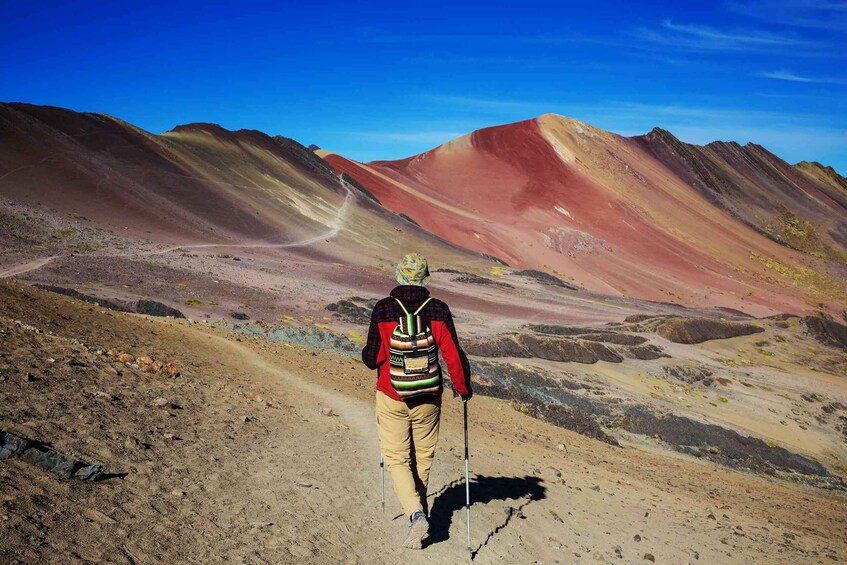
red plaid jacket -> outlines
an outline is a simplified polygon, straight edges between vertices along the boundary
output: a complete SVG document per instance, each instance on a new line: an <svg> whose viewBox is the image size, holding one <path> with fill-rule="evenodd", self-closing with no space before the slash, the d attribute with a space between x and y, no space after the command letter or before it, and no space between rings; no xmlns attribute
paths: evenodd
<svg viewBox="0 0 847 565"><path fill-rule="evenodd" d="M362 352L362 360L369 369L378 369L377 389L393 399L400 400L390 380L388 359L390 337L404 313L395 299L399 299L410 313L414 311L429 297L429 291L422 286L409 285L395 287L390 293L390 297L380 300L373 309L367 342ZM449 308L445 303L437 299L431 299L419 316L428 324L446 365L455 393L464 396L471 394L470 369L468 360L460 345Z"/></svg>

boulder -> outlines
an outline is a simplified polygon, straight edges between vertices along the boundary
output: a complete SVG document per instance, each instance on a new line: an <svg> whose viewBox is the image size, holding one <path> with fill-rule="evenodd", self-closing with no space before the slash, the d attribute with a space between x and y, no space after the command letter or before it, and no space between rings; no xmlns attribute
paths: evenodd
<svg viewBox="0 0 847 565"><path fill-rule="evenodd" d="M159 317L185 318L184 314L180 311L157 301L143 299L134 303L133 308L134 312L136 313Z"/></svg>
<svg viewBox="0 0 847 565"><path fill-rule="evenodd" d="M354 299L346 300L342 299L337 302L326 305L325 309L334 313L340 317L355 324L367 324L370 322L371 312L369 308L355 304Z"/></svg>

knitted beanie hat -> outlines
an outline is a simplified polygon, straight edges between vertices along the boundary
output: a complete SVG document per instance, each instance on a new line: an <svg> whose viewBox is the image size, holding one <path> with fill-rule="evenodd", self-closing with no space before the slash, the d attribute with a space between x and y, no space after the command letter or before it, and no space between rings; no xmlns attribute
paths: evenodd
<svg viewBox="0 0 847 565"><path fill-rule="evenodd" d="M431 277L428 268L427 260L418 253L412 253L404 256L396 268L395 277L398 283L402 285L409 285L426 286L429 282Z"/></svg>

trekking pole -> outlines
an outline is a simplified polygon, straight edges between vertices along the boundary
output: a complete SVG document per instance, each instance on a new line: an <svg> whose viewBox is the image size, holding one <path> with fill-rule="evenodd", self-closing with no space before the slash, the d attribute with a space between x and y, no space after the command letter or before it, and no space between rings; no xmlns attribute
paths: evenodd
<svg viewBox="0 0 847 565"><path fill-rule="evenodd" d="M468 413L467 398L463 398L464 416L464 450L466 498L467 524L467 548L470 561L473 559L473 555L471 547L471 529L470 506L469 481L469 453L468 430Z"/></svg>
<svg viewBox="0 0 847 565"><path fill-rule="evenodd" d="M381 450L381 444L380 446L380 455L379 462L381 483L382 497L382 507L383 515L385 512L385 489L384 487L385 483L384 479L385 475L384 462L384 458L383 454ZM379 371L377 368L377 380L379 376Z"/></svg>
<svg viewBox="0 0 847 565"><path fill-rule="evenodd" d="M385 474L384 473L384 460L382 452L380 450L380 459L379 463L382 487L382 510L385 514L385 495L384 482L385 484L384 478Z"/></svg>

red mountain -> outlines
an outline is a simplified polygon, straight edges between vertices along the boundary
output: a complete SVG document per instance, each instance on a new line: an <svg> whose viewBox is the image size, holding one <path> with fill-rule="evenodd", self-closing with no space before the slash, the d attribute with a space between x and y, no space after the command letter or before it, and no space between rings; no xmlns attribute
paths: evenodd
<svg viewBox="0 0 847 565"><path fill-rule="evenodd" d="M720 142L701 147L683 143L658 128L646 136L626 138L562 116L547 114L532 120L479 130L409 159L359 163L324 150L317 151L338 171L353 176L391 210L407 215L428 230L455 243L500 258L515 267L546 270L569 278L595 291L703 306L725 306L763 315L777 310L808 311L823 303L836 310L844 308L847 231L847 191L836 173L811 166L793 167L759 146Z"/></svg>

